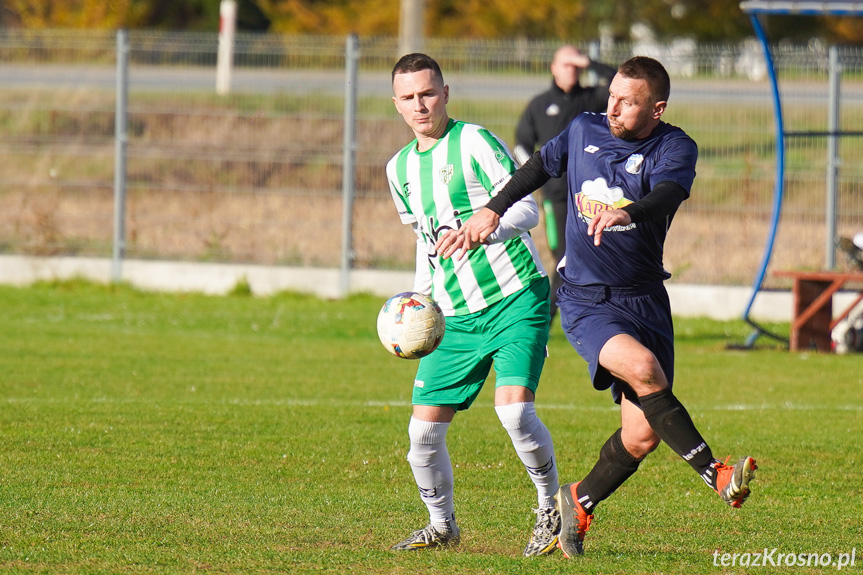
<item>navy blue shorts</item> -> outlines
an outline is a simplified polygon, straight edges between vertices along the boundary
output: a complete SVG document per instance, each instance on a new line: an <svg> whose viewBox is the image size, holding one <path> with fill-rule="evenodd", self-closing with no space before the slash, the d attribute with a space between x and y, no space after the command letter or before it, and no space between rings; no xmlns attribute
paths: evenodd
<svg viewBox="0 0 863 575"><path fill-rule="evenodd" d="M579 287L565 284L559 288L557 301L561 312L561 325L570 343L588 364L590 376L594 387L598 390L610 389L615 402L620 403L622 395L638 406L638 398L628 384L615 378L599 364L599 353L607 341L617 334L630 335L651 351L656 357L668 381L672 386L674 371L674 334L669 299L663 283L659 283L646 287L637 288Z"/></svg>

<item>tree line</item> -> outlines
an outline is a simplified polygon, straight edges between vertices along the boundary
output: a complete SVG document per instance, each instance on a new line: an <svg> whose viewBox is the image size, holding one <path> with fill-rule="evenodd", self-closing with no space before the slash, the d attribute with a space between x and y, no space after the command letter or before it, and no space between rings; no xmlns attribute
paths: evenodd
<svg viewBox="0 0 863 575"><path fill-rule="evenodd" d="M738 0L535 0L526 3L509 0L426 0L425 5L425 32L428 37L554 39L562 41L585 42L598 38L601 30L616 40L627 41L633 24L646 24L659 39L686 37L702 42L736 41L754 35L749 17L741 11ZM5 28L154 29L193 31L219 30L219 0L0 0L0 26ZM237 0L239 31L284 34L300 34L394 36L398 34L400 0ZM763 20L771 40L809 41L815 37L830 43L863 44L863 18L847 17L771 16Z"/></svg>

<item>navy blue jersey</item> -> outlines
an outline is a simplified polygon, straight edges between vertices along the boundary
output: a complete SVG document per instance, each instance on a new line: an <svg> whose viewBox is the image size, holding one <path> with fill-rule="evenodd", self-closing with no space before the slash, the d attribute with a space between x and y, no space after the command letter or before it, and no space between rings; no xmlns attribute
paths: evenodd
<svg viewBox="0 0 863 575"><path fill-rule="evenodd" d="M565 282L577 286L598 285L621 287L645 285L668 279L670 275L663 267L663 247L671 217L659 221L633 223L627 226L614 226L604 230L600 247L594 246L593 237L587 235L588 222L600 211L620 208L642 198L661 182L670 181L678 184L689 193L694 179L697 150L696 143L679 128L661 121L647 139L628 141L611 135L606 114L584 113L576 118L561 134L547 143L541 150L544 171L555 178L566 171L568 182L568 211L566 231L566 254L564 267L560 271Z"/></svg>

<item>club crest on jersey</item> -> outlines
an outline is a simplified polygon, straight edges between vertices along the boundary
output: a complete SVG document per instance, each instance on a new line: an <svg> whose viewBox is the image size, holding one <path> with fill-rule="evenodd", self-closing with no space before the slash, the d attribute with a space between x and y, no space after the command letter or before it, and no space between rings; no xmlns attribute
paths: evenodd
<svg viewBox="0 0 863 575"><path fill-rule="evenodd" d="M439 173L440 181L444 184L449 184L452 178L454 169L454 164L447 164L440 169Z"/></svg>
<svg viewBox="0 0 863 575"><path fill-rule="evenodd" d="M411 193L410 185L409 181L403 185L403 194L405 197L409 197Z"/></svg>
<svg viewBox="0 0 863 575"><path fill-rule="evenodd" d="M555 116L559 115L560 111L560 107L553 103L546 108L546 114L549 116Z"/></svg>
<svg viewBox="0 0 863 575"><path fill-rule="evenodd" d="M639 174L641 170L644 159L643 155L639 154L632 154L627 160L625 165L625 169L628 173L633 174Z"/></svg>

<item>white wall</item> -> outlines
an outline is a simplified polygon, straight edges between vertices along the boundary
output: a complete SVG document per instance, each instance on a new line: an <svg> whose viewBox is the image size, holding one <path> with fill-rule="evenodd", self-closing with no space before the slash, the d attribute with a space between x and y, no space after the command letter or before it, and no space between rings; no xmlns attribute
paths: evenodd
<svg viewBox="0 0 863 575"><path fill-rule="evenodd" d="M338 298L340 279L338 269L324 269L159 261L125 260L122 264L122 275L125 282L141 289L157 291L191 291L217 295L226 293L245 279L255 294L262 296L289 290L310 293L326 298ZM40 280L82 278L108 283L111 277L111 259L68 257L35 257L9 255L0 257L0 284L27 285ZM687 285L668 283L668 289L674 314L683 317L707 317L715 319L733 319L740 318L751 296L751 287ZM412 285L412 272L357 270L351 273L351 291L372 293L384 298L399 292L409 290ZM790 321L792 302L790 291L762 291L757 297L750 315L756 321ZM852 303L854 293L839 293L834 298L834 311L842 311Z"/></svg>

